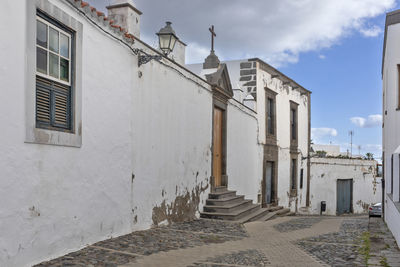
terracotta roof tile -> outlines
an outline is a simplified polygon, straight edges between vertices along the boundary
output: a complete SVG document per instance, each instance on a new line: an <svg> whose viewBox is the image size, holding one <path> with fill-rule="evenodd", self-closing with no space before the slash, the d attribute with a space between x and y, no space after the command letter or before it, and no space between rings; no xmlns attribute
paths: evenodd
<svg viewBox="0 0 400 267"><path fill-rule="evenodd" d="M112 28L119 29L119 32L126 38L131 39L132 43L135 39L135 36L127 31L126 29L121 27L121 26L116 24L116 21L109 19L103 12L99 11L94 7L89 5L89 3L84 1L78 0L68 0L75 3L76 1L76 5L80 5L84 12L91 12L92 15L97 15L97 17L103 21L107 21Z"/></svg>
<svg viewBox="0 0 400 267"><path fill-rule="evenodd" d="M83 8L90 5L89 4L89 3L82 1L81 4L82 9Z"/></svg>

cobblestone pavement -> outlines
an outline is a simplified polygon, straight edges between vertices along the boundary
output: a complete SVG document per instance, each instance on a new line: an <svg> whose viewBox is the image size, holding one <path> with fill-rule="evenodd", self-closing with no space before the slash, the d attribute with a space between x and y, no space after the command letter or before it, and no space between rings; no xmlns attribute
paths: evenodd
<svg viewBox="0 0 400 267"><path fill-rule="evenodd" d="M369 226L368 228L370 240L370 257L368 260L368 266L383 266L400 267L400 251L394 238L381 218L371 217L369 220Z"/></svg>
<svg viewBox="0 0 400 267"><path fill-rule="evenodd" d="M173 267L237 267L250 266L254 267L267 266L364 266L365 259L358 251L362 247L361 236L371 230L371 263L383 264L383 258L388 265L377 265L399 267L400 265L389 265L400 261L394 241L384 224L374 221L368 228L368 217L309 217L281 217L265 222L252 222L244 225L214 220L198 220L136 232L123 236L100 242L86 248L51 261L42 263L36 266L44 267L51 266L59 267L63 266L116 267L152 266ZM383 235L384 241L388 240L382 248L379 237Z"/></svg>
<svg viewBox="0 0 400 267"><path fill-rule="evenodd" d="M357 266L361 265L362 261L358 256L358 252L360 247L360 238L362 234L368 230L368 220L364 217L360 218L343 220L343 221L338 232L326 234L301 240L296 243L306 251L332 266Z"/></svg>
<svg viewBox="0 0 400 267"><path fill-rule="evenodd" d="M302 218L298 218L288 221L287 222L274 225L274 228L280 232L288 232L303 229L312 227L315 224L321 221L323 219L320 217L306 217Z"/></svg>

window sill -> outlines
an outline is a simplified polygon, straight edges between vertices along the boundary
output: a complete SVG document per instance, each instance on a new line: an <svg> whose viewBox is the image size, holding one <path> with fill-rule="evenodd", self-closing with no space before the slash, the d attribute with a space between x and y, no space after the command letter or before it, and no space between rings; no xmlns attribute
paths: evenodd
<svg viewBox="0 0 400 267"><path fill-rule="evenodd" d="M27 132L25 143L39 144L48 145L62 146L73 147L78 147L78 148L82 146L82 142L81 129L79 129L78 133L72 133L57 131L50 130L39 128L34 128Z"/></svg>

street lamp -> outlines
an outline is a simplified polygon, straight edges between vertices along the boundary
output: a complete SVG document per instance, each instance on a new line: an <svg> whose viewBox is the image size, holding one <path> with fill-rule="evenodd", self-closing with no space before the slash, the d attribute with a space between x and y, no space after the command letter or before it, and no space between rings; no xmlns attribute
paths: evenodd
<svg viewBox="0 0 400 267"><path fill-rule="evenodd" d="M160 48L164 55L164 56L168 56L168 54L172 52L178 39L178 38L175 33L171 26L172 22L166 22L166 26L160 30L157 34L159 39L159 44ZM156 60L159 61L163 58L162 57L161 55L150 55L140 49L137 49L137 53L139 56L138 64L140 68L140 66L147 63L152 60Z"/></svg>
<svg viewBox="0 0 400 267"><path fill-rule="evenodd" d="M159 46L160 48L163 52L165 56L166 56L173 51L175 45L178 38L175 33L171 26L172 23L168 21L167 23L166 21L166 26L160 30L157 34L159 38Z"/></svg>

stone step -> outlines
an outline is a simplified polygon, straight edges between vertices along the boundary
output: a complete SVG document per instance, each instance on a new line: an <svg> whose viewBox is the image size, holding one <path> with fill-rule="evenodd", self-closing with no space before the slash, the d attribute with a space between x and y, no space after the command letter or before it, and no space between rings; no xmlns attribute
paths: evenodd
<svg viewBox="0 0 400 267"><path fill-rule="evenodd" d="M271 212L277 211L283 209L283 207L281 206L270 206L272 207L268 207L267 210Z"/></svg>
<svg viewBox="0 0 400 267"><path fill-rule="evenodd" d="M264 208L260 208L260 209L255 211L255 212L250 213L247 215L243 217L236 221L236 222L240 223L244 223L252 221L256 221L265 216L270 212L268 210Z"/></svg>
<svg viewBox="0 0 400 267"><path fill-rule="evenodd" d="M290 213L290 209L289 208L285 208L283 209L282 209L278 211L277 210L277 215L281 216L285 216L286 214Z"/></svg>
<svg viewBox="0 0 400 267"><path fill-rule="evenodd" d="M252 200L242 200L241 202L230 204L215 206L217 205L208 205L204 206L204 211L207 212L211 212L222 213L227 214L232 213L238 210L240 210L252 204Z"/></svg>
<svg viewBox="0 0 400 267"><path fill-rule="evenodd" d="M226 190L228 191L219 192L215 192L209 193L209 197L207 198L212 199L220 199L227 198L231 197L236 196L236 191L230 191Z"/></svg>
<svg viewBox="0 0 400 267"><path fill-rule="evenodd" d="M260 221L267 221L272 219L277 216L277 212L279 211L274 211L270 212L264 216L257 220Z"/></svg>
<svg viewBox="0 0 400 267"><path fill-rule="evenodd" d="M219 199L207 199L206 201L206 205L209 206L221 206L233 204L241 202L244 200L244 196L242 195L236 196L230 197Z"/></svg>
<svg viewBox="0 0 400 267"><path fill-rule="evenodd" d="M228 191L227 186L218 186L220 187L215 187L214 190L214 192L223 192Z"/></svg>
<svg viewBox="0 0 400 267"><path fill-rule="evenodd" d="M246 216L251 213L255 212L260 209L260 205L256 204L252 204L243 208L227 214L223 213L211 212L204 212L200 213L200 217L203 218L214 219L227 220L232 221L236 221Z"/></svg>

